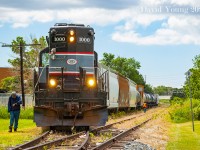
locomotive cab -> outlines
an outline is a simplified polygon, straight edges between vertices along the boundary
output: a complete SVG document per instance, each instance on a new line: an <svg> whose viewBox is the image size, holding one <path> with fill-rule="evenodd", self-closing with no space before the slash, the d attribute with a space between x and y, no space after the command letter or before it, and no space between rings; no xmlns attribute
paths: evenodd
<svg viewBox="0 0 200 150"><path fill-rule="evenodd" d="M108 89L105 88L107 83L105 82L106 74L102 75L99 73L97 65L98 60L97 54L94 50L94 32L93 28L79 24L57 24L49 30L48 45L48 47L41 51L38 58L40 59L38 72L35 76L35 96L34 119L38 127L39 126L94 126L105 125L107 118L106 102L108 93ZM104 86L100 85L104 84Z"/></svg>

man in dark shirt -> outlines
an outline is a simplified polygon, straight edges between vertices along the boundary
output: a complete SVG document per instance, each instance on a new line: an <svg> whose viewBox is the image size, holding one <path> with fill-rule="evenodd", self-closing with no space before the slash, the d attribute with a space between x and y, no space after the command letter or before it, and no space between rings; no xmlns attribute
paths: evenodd
<svg viewBox="0 0 200 150"><path fill-rule="evenodd" d="M11 96L9 97L8 104L8 111L10 114L10 121L9 132L12 132L12 127L14 123L14 131L17 131L18 125L18 121L20 113L20 104L22 104L22 102L20 96L17 95L16 92L12 92Z"/></svg>

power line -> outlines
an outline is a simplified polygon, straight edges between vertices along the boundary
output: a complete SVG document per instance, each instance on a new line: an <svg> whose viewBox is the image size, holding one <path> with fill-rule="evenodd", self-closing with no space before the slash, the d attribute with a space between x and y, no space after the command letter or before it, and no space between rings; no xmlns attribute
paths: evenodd
<svg viewBox="0 0 200 150"><path fill-rule="evenodd" d="M3 42L0 42L2 45L2 46L7 44Z"/></svg>

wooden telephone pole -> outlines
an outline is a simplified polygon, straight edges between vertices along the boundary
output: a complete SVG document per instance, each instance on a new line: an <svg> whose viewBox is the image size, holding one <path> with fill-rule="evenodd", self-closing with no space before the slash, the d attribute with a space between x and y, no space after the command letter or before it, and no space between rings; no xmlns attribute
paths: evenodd
<svg viewBox="0 0 200 150"><path fill-rule="evenodd" d="M2 47L15 47L13 46L21 48L20 49L20 69L21 83L22 98L22 105L25 109L25 99L24 84L24 77L23 73L24 75L23 66L23 48L26 46L31 46L42 45L40 44L23 44L21 41L19 45L13 45L5 44L3 43Z"/></svg>

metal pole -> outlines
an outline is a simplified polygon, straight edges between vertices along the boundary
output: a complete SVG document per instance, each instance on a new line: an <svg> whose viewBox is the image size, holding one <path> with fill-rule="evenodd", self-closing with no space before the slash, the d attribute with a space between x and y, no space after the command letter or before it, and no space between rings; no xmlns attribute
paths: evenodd
<svg viewBox="0 0 200 150"><path fill-rule="evenodd" d="M24 83L23 68L23 44L24 43L20 42L20 71L21 81L21 85L22 99L22 105L25 109L25 100L24 87Z"/></svg>
<svg viewBox="0 0 200 150"><path fill-rule="evenodd" d="M23 104L22 105L25 109L25 100L24 85L24 78L23 73L24 75L23 70L23 48L26 46L31 46L42 45L40 44L23 44L21 40L19 45L6 44L1 42L0 43L4 44L1 46L4 47L12 47L16 46L20 48L20 69L21 83L22 98L22 99Z"/></svg>
<svg viewBox="0 0 200 150"><path fill-rule="evenodd" d="M190 80L190 74L189 77L189 87L190 97L190 101L191 113L192 119L192 123L193 133L194 131L194 117L193 110L192 97L191 89Z"/></svg>

